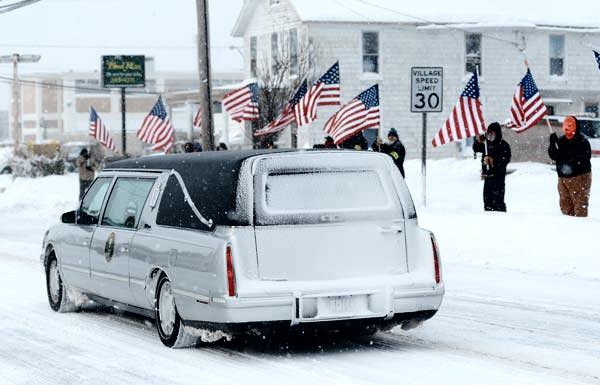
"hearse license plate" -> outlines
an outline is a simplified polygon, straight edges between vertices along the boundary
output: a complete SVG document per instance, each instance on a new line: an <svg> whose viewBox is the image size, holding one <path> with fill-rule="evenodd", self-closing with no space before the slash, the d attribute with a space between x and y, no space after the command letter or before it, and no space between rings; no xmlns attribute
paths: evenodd
<svg viewBox="0 0 600 385"><path fill-rule="evenodd" d="M356 316L368 313L368 299L366 295L350 295L346 296L332 296L319 298L318 305L318 310L319 316Z"/></svg>

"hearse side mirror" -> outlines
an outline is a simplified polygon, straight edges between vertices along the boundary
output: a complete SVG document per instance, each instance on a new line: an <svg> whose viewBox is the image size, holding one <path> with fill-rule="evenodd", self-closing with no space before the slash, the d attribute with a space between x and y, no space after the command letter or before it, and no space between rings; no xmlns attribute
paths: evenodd
<svg viewBox="0 0 600 385"><path fill-rule="evenodd" d="M76 222L77 213L74 209L74 211L70 211L62 214L61 218L61 222L67 224L75 224Z"/></svg>

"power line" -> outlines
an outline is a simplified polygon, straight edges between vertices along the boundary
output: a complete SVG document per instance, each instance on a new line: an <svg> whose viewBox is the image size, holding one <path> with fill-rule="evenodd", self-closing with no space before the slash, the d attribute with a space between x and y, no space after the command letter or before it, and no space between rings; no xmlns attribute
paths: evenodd
<svg viewBox="0 0 600 385"><path fill-rule="evenodd" d="M73 86L55 83L23 79L19 79L18 83L22 85L30 85L43 86L48 88L65 89L69 89L76 90L107 94L105 93L110 93L111 89L91 87ZM160 95L160 92L156 92L144 90L142 91L130 90L125 91L129 94L154 95ZM12 83L13 81L12 77L0 75L0 82L7 83Z"/></svg>
<svg viewBox="0 0 600 385"><path fill-rule="evenodd" d="M197 47L192 45L180 46L171 45L167 46L153 46L149 45L145 46L134 46L136 45L128 46L90 45L53 44L27 44L13 43L14 44L1 43L0 47L9 48L42 48L87 49L113 49L117 50L126 49L152 49L175 50L181 50L196 49ZM231 50L239 47L232 45L211 45L211 49L229 49Z"/></svg>
<svg viewBox="0 0 600 385"><path fill-rule="evenodd" d="M457 30L463 32L468 33L473 32L463 28L459 27L448 24L442 24L434 22L425 18L413 15L403 12L387 7L376 4L366 0L354 0L361 3L390 12L425 23L437 26L445 27L445 28ZM489 38L495 40L507 43L519 48L520 44L517 42L511 40L505 39L492 35L485 33L480 33L481 35Z"/></svg>
<svg viewBox="0 0 600 385"><path fill-rule="evenodd" d="M14 3L3 5L0 6L0 14L5 13L24 7L38 2L42 0L23 0Z"/></svg>

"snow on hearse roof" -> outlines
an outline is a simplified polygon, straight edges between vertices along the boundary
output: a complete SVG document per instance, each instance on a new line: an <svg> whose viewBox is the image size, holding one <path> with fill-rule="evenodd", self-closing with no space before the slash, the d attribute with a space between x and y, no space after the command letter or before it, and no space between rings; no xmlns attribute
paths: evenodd
<svg viewBox="0 0 600 385"><path fill-rule="evenodd" d="M239 223L227 214L235 212L239 174L243 162L247 159L257 156L280 153L291 152L291 150L241 150L239 151L216 151L166 155L148 156L117 161L108 165L104 171L127 170L135 171L146 170L150 171L161 170L173 170L179 173L184 182L192 200L205 217L212 220L216 225L238 225Z"/></svg>

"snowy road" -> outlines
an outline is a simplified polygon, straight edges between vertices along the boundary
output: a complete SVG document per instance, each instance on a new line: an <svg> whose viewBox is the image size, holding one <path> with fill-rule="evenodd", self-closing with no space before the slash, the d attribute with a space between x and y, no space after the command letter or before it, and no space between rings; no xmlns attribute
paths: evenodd
<svg viewBox="0 0 600 385"><path fill-rule="evenodd" d="M98 312L58 314L52 312L46 302L42 273L39 264L29 258L2 256L2 279L0 283L3 299L0 303L0 384L150 384L313 383L344 384L377 383L428 384L438 383L461 384L586 384L600 383L600 304L593 296L600 291L600 282L570 277L538 276L505 270L488 270L484 268L461 265L446 265L446 278L449 289L443 308L436 317L419 328L409 332L398 330L352 341L265 341L255 339L195 349L169 350L161 345L151 322L131 316L121 316Z"/></svg>
<svg viewBox="0 0 600 385"><path fill-rule="evenodd" d="M556 176L548 165L522 163L510 166L517 169L507 180L508 214L486 214L481 209L481 182L478 177L478 163L472 160L446 160L430 162L429 207L419 208L420 224L435 231L441 247L447 292L440 312L420 328L407 332L400 330L351 341L309 340L288 342L253 339L194 349L172 350L162 347L151 322L139 318L96 312L56 315L47 304L42 270L37 260L44 231L64 212L73 208L78 183L74 175L24 180L0 176L0 187L7 189L0 197L0 385L73 384L133 384L138 385L193 384L500 384L600 384L600 263L597 238L600 233L600 183L593 183L590 217L585 219L566 218L557 211ZM416 201L420 191L417 161L406 162L407 180ZM600 159L594 159L594 175L600 175Z"/></svg>

